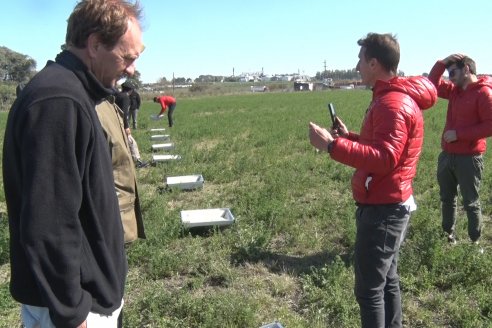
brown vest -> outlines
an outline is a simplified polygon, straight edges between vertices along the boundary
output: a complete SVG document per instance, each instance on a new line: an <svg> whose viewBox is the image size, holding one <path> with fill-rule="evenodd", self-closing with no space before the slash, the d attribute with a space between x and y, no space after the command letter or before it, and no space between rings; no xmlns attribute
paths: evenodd
<svg viewBox="0 0 492 328"><path fill-rule="evenodd" d="M125 242L131 242L139 238L145 238L144 226L139 202L135 167L130 152L128 144L128 139L123 126L123 112L115 104L108 101L104 101L96 106L96 110L107 140L112 160L113 172L115 187L118 198L120 211L124 232Z"/></svg>

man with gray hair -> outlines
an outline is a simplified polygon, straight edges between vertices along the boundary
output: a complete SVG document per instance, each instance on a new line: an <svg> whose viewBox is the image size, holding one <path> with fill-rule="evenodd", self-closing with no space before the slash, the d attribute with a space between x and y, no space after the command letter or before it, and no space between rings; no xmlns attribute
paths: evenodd
<svg viewBox="0 0 492 328"><path fill-rule="evenodd" d="M139 5L122 0L81 0L75 7L69 18L64 50L29 82L10 110L4 139L3 160L3 177L10 229L11 294L15 300L21 303L21 314L24 327L117 327L122 308L127 265L122 226L114 184L108 146L95 109L96 105L112 94L112 88L120 78L134 73L136 60L144 49L140 24L141 10Z"/></svg>

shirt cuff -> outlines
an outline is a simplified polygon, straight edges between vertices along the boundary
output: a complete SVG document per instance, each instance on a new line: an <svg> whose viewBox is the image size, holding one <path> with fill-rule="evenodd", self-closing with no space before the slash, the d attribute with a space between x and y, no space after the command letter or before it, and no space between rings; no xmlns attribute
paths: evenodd
<svg viewBox="0 0 492 328"><path fill-rule="evenodd" d="M333 149L334 143L334 139L332 142L328 143L327 148L328 153L331 153Z"/></svg>

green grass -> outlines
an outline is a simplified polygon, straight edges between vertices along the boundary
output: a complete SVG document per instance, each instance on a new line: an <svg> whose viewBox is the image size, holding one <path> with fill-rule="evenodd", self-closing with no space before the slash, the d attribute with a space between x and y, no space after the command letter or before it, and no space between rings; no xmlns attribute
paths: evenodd
<svg viewBox="0 0 492 328"><path fill-rule="evenodd" d="M169 133L182 160L139 170L139 188L148 239L135 242L128 249L130 268L125 299L125 327L257 327L277 319L286 327L359 327L358 307L353 294L354 203L350 188L352 169L330 160L326 154L316 154L308 139L308 122L312 121L325 125L329 124L327 102L333 102L339 115L352 130L358 131L372 94L365 90L341 90L321 92L249 94L178 98L174 126ZM481 194L485 223L484 254L480 254L467 243L465 214L460 210L458 225L459 245L450 248L442 236L440 226L440 207L435 172L445 114L446 103L442 101L425 113L425 142L414 187L418 208L411 220L408 238L403 248L400 261L405 327L492 327L492 235L490 231L492 176L490 155L485 157L486 166ZM5 222L5 200L0 190L2 217L0 221L0 327L18 326L18 305L10 298L8 290L8 226ZM237 221L230 228L199 233L184 231L180 225L180 210L217 207L229 207ZM150 128L165 127L167 121L150 121L150 115L158 112L158 104L145 102L140 112L140 129L133 132L144 158L151 160ZM163 190L165 176L199 174L205 177L204 189L190 192ZM0 113L0 133L4 131L6 113Z"/></svg>

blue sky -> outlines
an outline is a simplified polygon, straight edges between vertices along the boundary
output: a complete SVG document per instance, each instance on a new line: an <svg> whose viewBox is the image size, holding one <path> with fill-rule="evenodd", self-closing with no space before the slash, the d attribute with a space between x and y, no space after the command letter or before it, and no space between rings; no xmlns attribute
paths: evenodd
<svg viewBox="0 0 492 328"><path fill-rule="evenodd" d="M244 72L255 72L263 70L265 74L299 73L313 76L324 69L324 60L328 69L351 69L355 67L359 48L356 41L370 32L396 34L400 43L401 57L399 68L407 75L418 75L428 72L437 59L441 59L452 53L465 53L476 61L478 73L492 74L492 26L491 22L492 0L471 0L467 1L449 0L379 0L375 1L359 0L181 0L141 0L144 10L144 42L147 48L136 64L144 82L155 82L160 78L184 77L193 79L203 74L220 75L238 75ZM77 0L17 0L2 2L2 11L0 45L34 58L37 62L37 70L41 69L48 59L53 59L64 42L67 19Z"/></svg>

